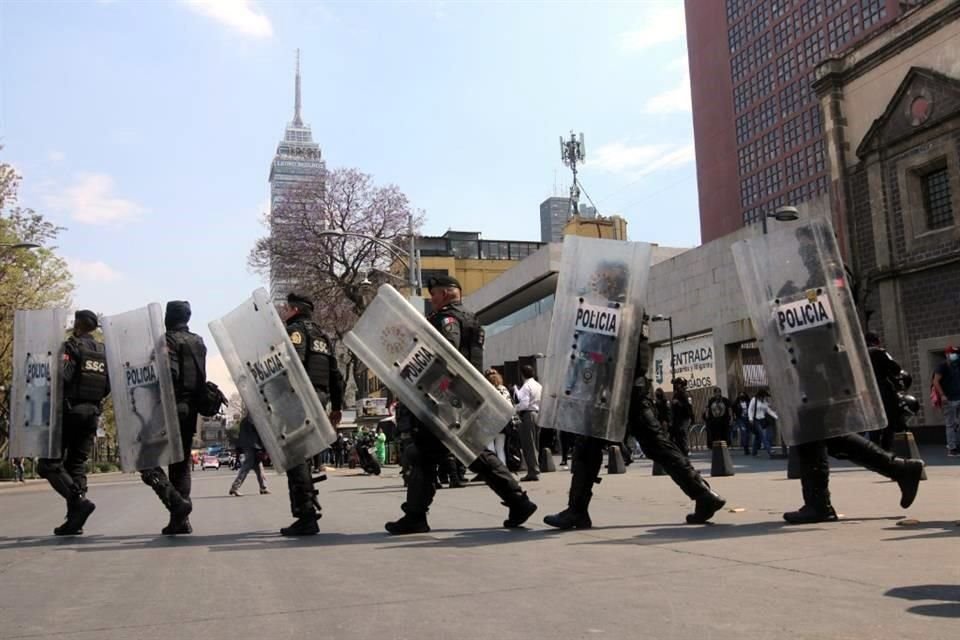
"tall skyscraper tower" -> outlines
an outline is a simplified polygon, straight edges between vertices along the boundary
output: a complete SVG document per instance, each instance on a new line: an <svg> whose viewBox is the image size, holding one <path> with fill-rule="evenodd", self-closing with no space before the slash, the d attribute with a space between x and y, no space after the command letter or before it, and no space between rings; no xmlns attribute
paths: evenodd
<svg viewBox="0 0 960 640"><path fill-rule="evenodd" d="M702 242L707 242L732 232L781 206L800 203L826 191L829 182L823 137L823 121L818 101L811 88L815 65L871 33L920 1L888 0L685 0L688 54L690 67Z"/></svg>
<svg viewBox="0 0 960 640"><path fill-rule="evenodd" d="M270 233L272 238L296 237L303 233L298 224L288 221L284 205L296 193L298 186L312 182L320 188L310 187L315 192L322 192L325 168L319 145L313 141L310 126L303 122L301 111L301 89L300 54L298 48L296 60L294 113L293 119L286 127L283 139L279 143L271 167L269 178L271 193ZM276 299L284 298L291 291L299 288L297 262L276 260L271 265L270 280L271 294Z"/></svg>
<svg viewBox="0 0 960 640"><path fill-rule="evenodd" d="M540 204L540 215L541 243L562 242L562 232L564 227L571 215L571 201L569 197L560 197L554 196L546 199Z"/></svg>

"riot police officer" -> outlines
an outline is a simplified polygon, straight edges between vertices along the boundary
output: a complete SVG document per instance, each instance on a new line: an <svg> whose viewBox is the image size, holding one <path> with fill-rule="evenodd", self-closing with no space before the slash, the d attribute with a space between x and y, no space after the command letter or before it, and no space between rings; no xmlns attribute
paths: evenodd
<svg viewBox="0 0 960 640"><path fill-rule="evenodd" d="M407 500L402 506L404 514L399 520L386 523L385 529L395 535L429 532L426 515L436 493L434 482L439 464L448 464L449 451L406 407L398 405L398 429L411 433L410 442L403 451L410 469L407 478ZM462 307L460 282L449 275L431 279L428 285L433 312L428 316L429 322L481 372L482 367L484 332L476 317ZM520 527L538 508L528 497L515 478L493 452L483 450L469 468L495 492L509 509L508 518L502 523L505 528Z"/></svg>
<svg viewBox="0 0 960 640"><path fill-rule="evenodd" d="M338 367L333 343L311 318L314 308L312 299L302 294L290 293L287 298L286 328L288 335L321 401L330 407L329 419L335 428L340 422L343 396L343 380ZM281 535L288 536L316 535L319 531L317 520L321 517L308 461L304 461L286 471L291 510L295 520L291 525L280 530Z"/></svg>
<svg viewBox="0 0 960 640"><path fill-rule="evenodd" d="M857 433L804 442L794 446L801 465L802 508L783 514L784 520L791 524L801 524L835 521L838 517L831 503L829 487L829 456L844 458L856 464L896 481L901 491L900 507L908 508L916 497L924 463L920 460L897 458ZM843 354L841 349L823 351L824 337L815 330L792 334L792 344L797 353L810 356L797 358L798 375L803 381L805 393L812 397L830 397L836 380L852 380L850 360L833 354ZM846 287L845 272L838 256L831 255L826 264L821 260L814 231L806 225L795 230L796 246L808 280L801 286L791 280L782 285L777 294L778 300L805 291L817 291L829 280L841 287ZM829 421L838 419L838 414L828 406L812 406L807 408L802 404L797 418L806 433L828 433Z"/></svg>
<svg viewBox="0 0 960 640"><path fill-rule="evenodd" d="M725 504L725 500L715 492L692 465L686 455L671 438L658 418L654 404L650 397L651 383L645 376L650 360L650 350L645 331L641 331L635 371L637 375L631 393L627 429L638 442L645 456L661 466L686 495L695 501L695 511L687 515L685 520L690 524L704 524ZM547 516L543 519L547 525L565 530L590 528L593 524L588 512L594 485L600 482L599 473L606 441L597 438L578 436L573 455L573 475L566 509L559 513Z"/></svg>
<svg viewBox="0 0 960 640"><path fill-rule="evenodd" d="M87 488L85 464L93 447L103 399L109 394L109 383L104 344L92 335L99 325L97 315L89 310L76 311L72 335L64 342L62 368L64 384L64 404L62 422L63 457L40 459L37 471L67 503L66 521L54 529L55 535L81 535L83 526L96 507L86 496Z"/></svg>
<svg viewBox="0 0 960 640"><path fill-rule="evenodd" d="M198 417L198 397L206 388L206 348L202 338L198 335L189 331L188 323L191 317L191 309L189 301L169 301L166 306L164 321L166 329L166 342L174 388L183 455L183 460L168 466L169 477L160 467L141 470L141 480L153 489L170 514L169 524L161 530L164 535L192 534L189 516L192 510L191 493L191 448Z"/></svg>

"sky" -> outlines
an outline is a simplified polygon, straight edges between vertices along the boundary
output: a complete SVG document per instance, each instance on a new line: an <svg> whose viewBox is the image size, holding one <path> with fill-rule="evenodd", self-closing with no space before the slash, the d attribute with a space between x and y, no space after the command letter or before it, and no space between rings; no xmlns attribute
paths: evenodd
<svg viewBox="0 0 960 640"><path fill-rule="evenodd" d="M626 217L630 239L683 247L699 245L696 180L682 1L630 2L278 2L234 0L43 2L7 0L0 3L0 159L14 165L23 178L19 200L65 228L57 243L75 278L74 306L110 314L172 299L189 299L194 312L191 328L205 337L210 352L209 375L217 383L233 389L206 324L236 307L265 281L246 266L254 241L265 234L269 165L293 111L295 49L301 48L303 112L329 168L354 167L373 175L378 184L396 184L427 217L422 234L439 235L449 229L479 231L485 239L539 240L539 202L551 195L566 195L570 172L561 162L559 136L584 132L587 157L579 178L601 214Z"/></svg>

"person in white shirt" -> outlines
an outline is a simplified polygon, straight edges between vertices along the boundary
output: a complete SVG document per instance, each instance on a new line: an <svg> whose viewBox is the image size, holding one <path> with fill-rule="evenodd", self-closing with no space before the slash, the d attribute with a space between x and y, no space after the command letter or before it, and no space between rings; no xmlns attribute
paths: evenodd
<svg viewBox="0 0 960 640"><path fill-rule="evenodd" d="M538 419L542 387L536 380L533 367L529 365L523 365L520 370L524 383L517 392L517 400L516 411L521 420L520 429L520 439L527 472L520 482L531 481L538 481L540 472L538 463L539 433Z"/></svg>
<svg viewBox="0 0 960 640"><path fill-rule="evenodd" d="M506 437L506 430L509 423L494 437L494 440L487 446L488 450L493 451L504 465L506 465L506 453L505 449ZM484 374L487 379L506 400L511 400L511 395L508 389L504 386L502 378L499 373L494 369L490 369Z"/></svg>
<svg viewBox="0 0 960 640"><path fill-rule="evenodd" d="M761 434L762 446L769 456L772 456L772 449L770 427L772 426L769 422L768 416L776 420L779 417L769 405L769 394L765 389L761 389L757 394L750 402L748 409L748 418L752 428Z"/></svg>

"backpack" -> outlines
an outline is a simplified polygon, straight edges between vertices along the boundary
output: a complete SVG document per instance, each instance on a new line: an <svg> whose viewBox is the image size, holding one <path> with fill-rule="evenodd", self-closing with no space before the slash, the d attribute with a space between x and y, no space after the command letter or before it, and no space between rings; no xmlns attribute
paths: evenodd
<svg viewBox="0 0 960 640"><path fill-rule="evenodd" d="M213 417L219 413L220 407L227 404L227 399L217 385L211 381L207 381L204 386L195 394L194 399L195 405L199 414L205 417Z"/></svg>

